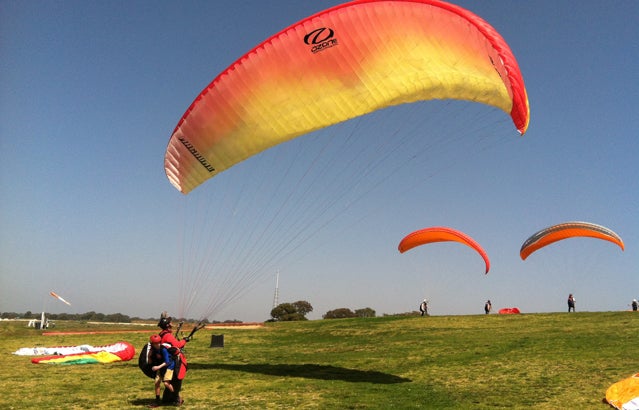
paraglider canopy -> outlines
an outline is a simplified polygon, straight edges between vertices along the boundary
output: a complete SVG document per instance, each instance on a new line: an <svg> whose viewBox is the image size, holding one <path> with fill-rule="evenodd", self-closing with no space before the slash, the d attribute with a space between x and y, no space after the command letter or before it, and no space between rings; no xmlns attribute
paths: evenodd
<svg viewBox="0 0 639 410"><path fill-rule="evenodd" d="M487 254L484 250L474 239L460 231L447 227L429 227L410 233L400 241L398 248L399 252L403 253L415 247L426 244L438 242L451 241L461 243L468 246L478 252L485 262L485 273L487 274L490 268L490 262Z"/></svg>
<svg viewBox="0 0 639 410"><path fill-rule="evenodd" d="M608 388L606 392L606 401L612 406L617 409L639 409L639 373L638 373L615 383Z"/></svg>
<svg viewBox="0 0 639 410"><path fill-rule="evenodd" d="M507 113L518 131L525 134L529 121L528 97L516 59L500 34L483 19L460 7L437 0L359 0L339 5L308 17L267 38L219 73L197 96L179 120L169 140L164 159L165 172L171 185L186 195L212 177L217 177L208 188L189 196L187 202L202 198L207 192L213 194L193 212L184 211L186 228L184 237L179 317L186 317L187 310L200 306L207 318L242 294L261 276L294 251L376 187L412 159L434 153L432 149L455 141L455 126L463 135L474 134L478 124L482 132L498 135L495 127L466 114L470 111L488 110L506 120L497 110ZM413 111L413 121L385 119L383 124L412 128L421 145L420 149L405 138L411 132L387 131L356 133L360 126L377 130L372 121L393 112ZM423 112L422 107L463 107L465 122L457 115L446 118L440 110ZM342 185L318 201L305 194ZM286 150L299 145L309 158L287 154ZM444 133L426 124L426 120L445 125ZM202 289L205 280L210 283L209 289ZM386 167L392 162L402 165ZM355 132L342 132L349 127ZM255 199L262 194L266 200Z"/></svg>
<svg viewBox="0 0 639 410"><path fill-rule="evenodd" d="M88 345L72 346L60 346L48 348L35 348L31 354L46 355L46 356L32 358L31 362L35 364L61 364L65 365L78 364L111 363L121 361L129 361L135 356L135 348L129 343L125 341L120 341L109 345L95 346ZM21 349L13 354L20 354L25 349Z"/></svg>
<svg viewBox="0 0 639 410"><path fill-rule="evenodd" d="M394 105L437 99L452 99L472 101L496 107L508 113L521 134L527 130L529 119L528 99L518 64L504 39L484 20L463 8L436 0L359 0L337 6L311 16L272 36L248 52L216 77L199 95L181 118L170 139L165 156L165 172L170 181L181 193L188 193L206 180L244 160L276 145L313 131Z"/></svg>
<svg viewBox="0 0 639 410"><path fill-rule="evenodd" d="M592 223L575 221L576 222L567 222L554 225L543 229L530 236L523 244L520 250L520 256L523 261L535 251L553 243L566 239L576 237L588 237L605 240L614 243L624 250L624 244L621 238L613 231L603 226Z"/></svg>

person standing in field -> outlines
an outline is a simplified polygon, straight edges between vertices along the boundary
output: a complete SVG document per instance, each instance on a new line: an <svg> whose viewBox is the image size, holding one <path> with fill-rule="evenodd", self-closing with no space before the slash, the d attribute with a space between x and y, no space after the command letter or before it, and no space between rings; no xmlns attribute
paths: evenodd
<svg viewBox="0 0 639 410"><path fill-rule="evenodd" d="M421 317L422 316L428 315L428 302L425 298L421 304L420 303L419 309L421 313Z"/></svg>
<svg viewBox="0 0 639 410"><path fill-rule="evenodd" d="M492 305L490 300L487 300L484 307L485 313L485 314L489 314L492 309Z"/></svg>
<svg viewBox="0 0 639 410"><path fill-rule="evenodd" d="M171 382L173 390L165 390L162 401L165 403L172 403L177 406L181 406L184 401L180 394L181 390L182 382L186 372L186 359L182 350L190 339L187 337L178 340L173 333L172 324L172 318L166 312L162 312L158 325L161 329L159 335L161 338L161 343L166 346L175 363L174 366L173 378Z"/></svg>
<svg viewBox="0 0 639 410"><path fill-rule="evenodd" d="M151 362L153 365L151 369L157 373L154 380L155 388L155 401L151 407L158 407L161 403L160 394L161 388L161 384L164 383L165 388L174 393L174 389L171 383L174 371L175 363L168 351L166 347L161 344L161 336L155 334L150 337L151 349Z"/></svg>
<svg viewBox="0 0 639 410"><path fill-rule="evenodd" d="M164 311L163 314L157 326L162 329L159 334L162 340L162 344L169 344L173 347L180 349L184 347L189 340L188 336L182 339L183 340L179 340L173 335L172 322L172 318L169 316L167 316Z"/></svg>
<svg viewBox="0 0 639 410"><path fill-rule="evenodd" d="M573 294L569 294L568 301L567 299L568 307L568 312L575 312L575 303L576 299L574 298Z"/></svg>
<svg viewBox="0 0 639 410"><path fill-rule="evenodd" d="M639 301L638 303L637 299L633 299L632 304L631 303L632 309L633 311L637 311L639 306Z"/></svg>

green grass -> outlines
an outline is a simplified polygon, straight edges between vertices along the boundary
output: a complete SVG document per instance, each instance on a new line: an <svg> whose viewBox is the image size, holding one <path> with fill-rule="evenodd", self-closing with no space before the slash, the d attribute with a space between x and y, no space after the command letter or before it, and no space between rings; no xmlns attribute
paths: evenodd
<svg viewBox="0 0 639 410"><path fill-rule="evenodd" d="M188 346L189 372L182 386L187 408L261 409L446 409L540 408L608 409L602 402L606 389L613 383L639 371L639 314L631 312L596 313L418 317L327 320L268 324L259 329L202 330ZM153 383L138 370L136 360L104 365L59 366L31 364L29 358L6 354L3 361L4 377L0 378L0 408L94 409L144 408L153 397ZM21 347L87 344L100 345L126 339L140 349L155 328L142 328L147 333L42 336L40 331L27 328L25 322L0 322L0 341L5 352L10 353ZM56 330L86 330L97 326L73 322L58 322ZM225 335L225 348L209 348L212 333Z"/></svg>

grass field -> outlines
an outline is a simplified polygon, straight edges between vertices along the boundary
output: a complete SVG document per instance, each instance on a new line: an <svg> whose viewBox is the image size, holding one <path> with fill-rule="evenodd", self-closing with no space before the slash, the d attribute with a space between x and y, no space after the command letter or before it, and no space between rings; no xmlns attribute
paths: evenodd
<svg viewBox="0 0 639 410"><path fill-rule="evenodd" d="M189 369L182 391L186 407L206 409L448 409L535 408L609 409L602 401L607 388L613 383L639 371L639 314L632 312L586 313L417 317L390 317L363 319L324 320L266 324L263 328L202 330L187 346ZM0 408L77 409L108 409L145 408L154 396L152 380L144 376L137 366L137 360L103 365L33 365L29 358L9 354L21 347L88 344L100 345L126 339L140 349L156 327L95 325L76 322L58 322L55 330L112 331L127 330L120 333L46 336L22 322L0 322L0 341L6 354L2 364L4 375L1 379ZM225 348L209 348L213 333L224 334Z"/></svg>

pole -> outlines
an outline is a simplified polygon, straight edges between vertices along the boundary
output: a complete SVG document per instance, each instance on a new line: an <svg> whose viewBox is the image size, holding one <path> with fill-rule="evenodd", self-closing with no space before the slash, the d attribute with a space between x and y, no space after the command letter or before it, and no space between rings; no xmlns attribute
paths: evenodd
<svg viewBox="0 0 639 410"><path fill-rule="evenodd" d="M273 308L277 307L279 303L278 304L279 292L279 271L278 269L276 276L276 284L273 303Z"/></svg>

